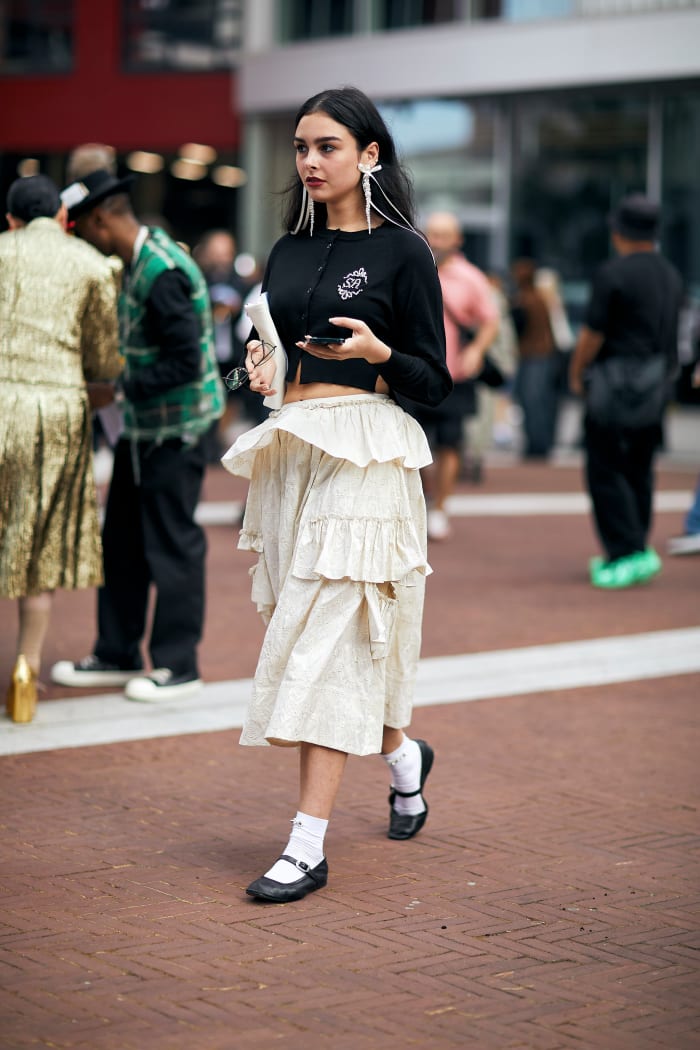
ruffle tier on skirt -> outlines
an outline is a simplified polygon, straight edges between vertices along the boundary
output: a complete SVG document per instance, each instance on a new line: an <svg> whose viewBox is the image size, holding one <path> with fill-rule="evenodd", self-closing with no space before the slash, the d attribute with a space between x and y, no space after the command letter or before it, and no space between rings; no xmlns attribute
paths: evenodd
<svg viewBox="0 0 700 1050"><path fill-rule="evenodd" d="M294 402L271 414L266 421L241 436L223 458L224 467L251 480L238 548L259 552L259 560L252 570L252 597L268 626L254 679L253 695L240 743L295 745L304 741L360 755L380 751L383 724L402 727L409 724L420 644L425 577L431 570L427 562L425 508L419 469L431 461L423 430L387 396L370 394Z"/></svg>

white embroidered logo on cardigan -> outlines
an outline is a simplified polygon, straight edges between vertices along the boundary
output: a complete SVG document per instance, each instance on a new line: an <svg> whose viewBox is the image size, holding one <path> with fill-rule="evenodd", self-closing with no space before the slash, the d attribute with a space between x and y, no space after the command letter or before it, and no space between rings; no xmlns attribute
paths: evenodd
<svg viewBox="0 0 700 1050"><path fill-rule="evenodd" d="M366 270L362 267L345 276L342 283L337 286L338 293L342 300L346 300L360 294L364 289L367 284L368 279Z"/></svg>

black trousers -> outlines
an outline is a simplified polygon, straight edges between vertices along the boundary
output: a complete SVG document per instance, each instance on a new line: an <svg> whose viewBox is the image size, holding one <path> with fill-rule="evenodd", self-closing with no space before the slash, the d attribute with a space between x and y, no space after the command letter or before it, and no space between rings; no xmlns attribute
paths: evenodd
<svg viewBox="0 0 700 1050"><path fill-rule="evenodd" d="M105 584L98 592L98 639L94 652L100 659L129 669L142 667L140 646L145 634L150 585L155 586L155 605L149 643L149 654L154 667L168 667L178 674L198 675L197 646L201 638L204 618L206 537L193 517L199 500L205 468L204 442L185 446L177 438L158 445L136 443L134 452L139 472L135 478L131 444L126 440L118 441L103 530Z"/></svg>
<svg viewBox="0 0 700 1050"><path fill-rule="evenodd" d="M620 430L598 426L587 419L585 423L586 478L598 534L608 560L615 560L646 549L652 518L653 480L653 458L662 438L659 425L632 430Z"/></svg>

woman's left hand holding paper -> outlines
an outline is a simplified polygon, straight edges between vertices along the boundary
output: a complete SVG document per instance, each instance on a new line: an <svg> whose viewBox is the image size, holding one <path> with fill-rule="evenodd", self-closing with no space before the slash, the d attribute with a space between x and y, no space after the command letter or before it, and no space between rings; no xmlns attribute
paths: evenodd
<svg viewBox="0 0 700 1050"><path fill-rule="evenodd" d="M271 385L275 378L276 363L273 355L260 364L256 364L256 358L260 352L263 344L260 340L251 340L246 346L246 355L245 366L250 378L250 389L265 397L273 395L277 392Z"/></svg>

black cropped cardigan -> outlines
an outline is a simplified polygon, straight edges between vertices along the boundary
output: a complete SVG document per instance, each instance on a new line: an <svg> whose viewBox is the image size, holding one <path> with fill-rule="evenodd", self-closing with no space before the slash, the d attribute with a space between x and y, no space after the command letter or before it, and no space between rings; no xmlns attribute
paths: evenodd
<svg viewBox="0 0 700 1050"><path fill-rule="evenodd" d="M441 288L432 255L422 237L386 222L369 233L316 229L311 237L307 231L282 237L272 248L261 287L268 293L270 310L288 358L287 380L293 380L301 364L300 383L324 382L374 391L380 375L394 393L426 405L438 405L451 390L452 382L445 363L445 341ZM374 365L361 358L342 361L323 360L299 349L295 344L307 335L324 335L333 329L328 318L336 316L362 320L393 351L388 361Z"/></svg>

